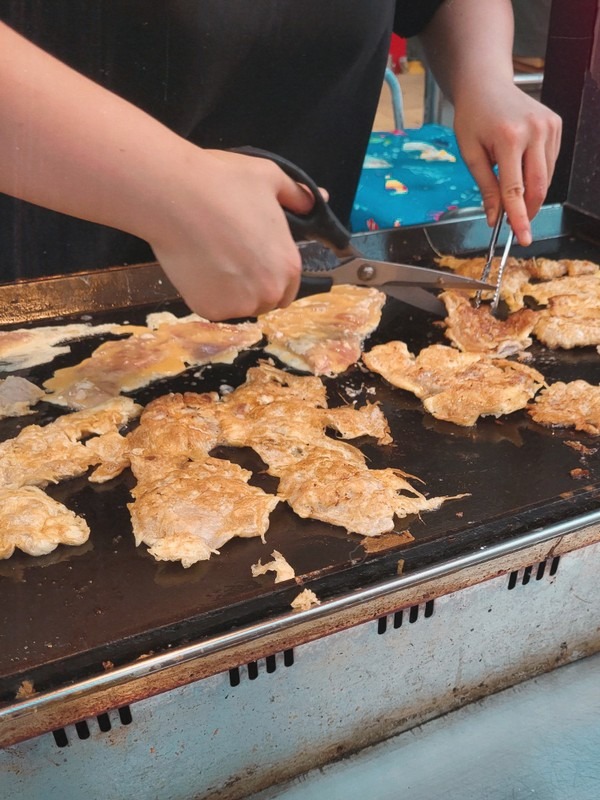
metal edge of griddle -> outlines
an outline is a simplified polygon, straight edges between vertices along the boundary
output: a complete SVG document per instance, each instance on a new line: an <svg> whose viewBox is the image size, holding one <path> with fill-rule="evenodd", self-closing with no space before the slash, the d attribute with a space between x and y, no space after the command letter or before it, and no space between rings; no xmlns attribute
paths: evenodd
<svg viewBox="0 0 600 800"><path fill-rule="evenodd" d="M395 592L406 590L432 580L445 578L464 569L471 568L540 544L600 524L600 509L570 519L535 529L516 538L483 548L462 556L432 565L405 576L400 576L323 602L306 610L291 612L211 638L169 650L80 681L22 700L0 706L0 725L26 723L27 719L67 702L82 700L100 691L114 690L134 680L139 680L175 667L276 634L304 623L316 621Z"/></svg>
<svg viewBox="0 0 600 800"><path fill-rule="evenodd" d="M156 304L179 299L178 293L166 276L158 263L146 263L33 279L0 285L0 326L80 314L89 314L137 306Z"/></svg>

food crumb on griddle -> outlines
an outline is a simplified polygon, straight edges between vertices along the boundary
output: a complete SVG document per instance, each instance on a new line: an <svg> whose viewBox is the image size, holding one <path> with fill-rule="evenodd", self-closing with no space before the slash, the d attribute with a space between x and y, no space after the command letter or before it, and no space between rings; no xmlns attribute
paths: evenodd
<svg viewBox="0 0 600 800"><path fill-rule="evenodd" d="M585 456L593 455L597 452L598 448L591 448L586 446L582 443L578 441L569 440L565 441L565 445L580 453Z"/></svg>
<svg viewBox="0 0 600 800"><path fill-rule="evenodd" d="M251 565L252 576L256 577L264 574L268 571L273 571L276 573L274 582L276 583L295 578L295 571L279 551L274 550L271 554L273 560L263 565L260 558L256 564Z"/></svg>
<svg viewBox="0 0 600 800"><path fill-rule="evenodd" d="M23 680L19 686L15 695L16 700L26 699L37 693L32 680Z"/></svg>
<svg viewBox="0 0 600 800"><path fill-rule="evenodd" d="M580 480L589 477L589 470L580 468L575 468L570 471L570 474L573 479Z"/></svg>
<svg viewBox="0 0 600 800"><path fill-rule="evenodd" d="M360 544L362 545L366 553L372 553L386 550L402 544L407 544L414 541L415 537L407 529L400 532L393 532L385 533L377 537L373 537L367 536L361 540Z"/></svg>
<svg viewBox="0 0 600 800"><path fill-rule="evenodd" d="M304 589L291 603L291 607L295 610L307 610L313 606L320 605L320 601L312 590L308 589Z"/></svg>

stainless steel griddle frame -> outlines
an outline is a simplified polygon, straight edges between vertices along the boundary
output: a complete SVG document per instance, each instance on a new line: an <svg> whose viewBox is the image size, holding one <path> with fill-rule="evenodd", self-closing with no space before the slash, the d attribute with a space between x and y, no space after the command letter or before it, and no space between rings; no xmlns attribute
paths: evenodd
<svg viewBox="0 0 600 800"><path fill-rule="evenodd" d="M108 798L238 798L383 739L481 697L600 650L600 593L596 584L600 563L600 510L525 534L510 541L342 596L306 611L293 612L194 644L174 649L2 708L0 718L0 796L70 800L84 796Z"/></svg>

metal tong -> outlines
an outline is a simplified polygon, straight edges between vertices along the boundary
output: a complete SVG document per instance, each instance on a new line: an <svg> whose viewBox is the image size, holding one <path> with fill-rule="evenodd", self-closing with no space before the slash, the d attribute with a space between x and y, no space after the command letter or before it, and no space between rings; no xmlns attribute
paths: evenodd
<svg viewBox="0 0 600 800"><path fill-rule="evenodd" d="M289 176L310 190L315 200L312 210L307 215L299 215L289 211L285 212L293 236L298 243L303 260L303 285L315 291L324 291L335 283L347 283L365 286L375 286L386 293L412 305L442 316L446 316L446 309L441 301L426 289L493 289L494 285L449 272L412 265L371 259L361 253L352 243L351 234L339 220L323 197L316 183L301 168L279 155L253 147L240 147L233 150L246 155L267 158L273 161ZM334 254L333 263L328 259L320 259L318 264L312 263L305 243L317 241Z"/></svg>
<svg viewBox="0 0 600 800"><path fill-rule="evenodd" d="M487 282L489 278L497 244L501 229L503 224L508 218L501 204L497 219L492 232L485 265L481 277L482 282ZM495 289L491 305L492 315L497 316L500 297L501 286L503 273L507 262L514 238L514 233L510 225L506 241L500 262ZM477 291L475 299L475 307L480 307L482 296L482 289Z"/></svg>

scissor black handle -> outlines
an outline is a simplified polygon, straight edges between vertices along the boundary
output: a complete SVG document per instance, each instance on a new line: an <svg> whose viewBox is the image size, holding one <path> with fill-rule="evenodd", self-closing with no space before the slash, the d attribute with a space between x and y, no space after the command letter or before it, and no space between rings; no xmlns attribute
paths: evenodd
<svg viewBox="0 0 600 800"><path fill-rule="evenodd" d="M310 190L314 197L314 206L308 214L301 215L285 210L286 217L294 239L298 241L305 240L317 240L328 246L342 250L349 246L351 237L350 233L337 217L323 197L315 181L299 167L285 158L269 151L250 146L241 146L230 150L241 154L268 159L274 162L290 177L297 182L305 185Z"/></svg>

